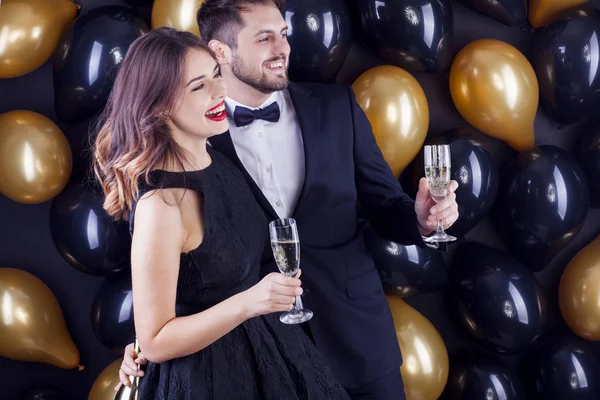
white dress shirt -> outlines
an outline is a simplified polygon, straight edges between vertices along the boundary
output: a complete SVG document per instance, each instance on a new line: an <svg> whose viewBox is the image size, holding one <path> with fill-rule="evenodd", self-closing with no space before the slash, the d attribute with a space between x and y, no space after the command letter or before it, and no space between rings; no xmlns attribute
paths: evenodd
<svg viewBox="0 0 600 400"><path fill-rule="evenodd" d="M259 107L248 107L228 97L224 100L228 117L230 134L237 154L243 165L267 199L280 218L290 217L294 210L304 182L305 172L305 162L302 135L295 111L288 90L275 92ZM258 119L243 127L236 127L233 117L236 105L252 109L264 108L275 101L279 104L280 110L280 118L278 122L270 122Z"/></svg>

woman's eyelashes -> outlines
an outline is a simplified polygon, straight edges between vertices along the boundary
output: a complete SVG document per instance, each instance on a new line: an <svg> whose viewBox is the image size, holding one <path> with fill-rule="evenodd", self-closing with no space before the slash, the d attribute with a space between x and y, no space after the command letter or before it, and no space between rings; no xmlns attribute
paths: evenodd
<svg viewBox="0 0 600 400"><path fill-rule="evenodd" d="M202 83L196 87L192 89L192 92L199 90L205 87L205 83ZM216 79L222 77L222 75L220 69L216 73L213 78Z"/></svg>

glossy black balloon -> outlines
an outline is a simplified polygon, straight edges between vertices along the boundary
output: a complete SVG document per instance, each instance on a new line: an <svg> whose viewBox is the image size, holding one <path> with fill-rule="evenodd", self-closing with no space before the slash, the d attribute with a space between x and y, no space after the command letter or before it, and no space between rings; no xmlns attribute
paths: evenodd
<svg viewBox="0 0 600 400"><path fill-rule="evenodd" d="M91 117L72 123L61 123L59 126L63 132L69 143L72 154L72 171L69 182L73 183L79 183L94 180L92 166L92 156L91 143L93 143L92 137L95 127L95 123L98 115Z"/></svg>
<svg viewBox="0 0 600 400"><path fill-rule="evenodd" d="M458 318L470 335L487 347L499 353L519 353L533 344L543 332L546 326L547 317L546 300L541 287L531 271L524 265L508 255L479 243L470 242L460 246L455 255L450 273Z"/></svg>
<svg viewBox="0 0 600 400"><path fill-rule="evenodd" d="M539 84L542 101L557 121L562 124L569 124L577 121L600 104L600 13L592 8L579 7L570 10L544 28L534 45L533 54L533 63Z"/></svg>
<svg viewBox="0 0 600 400"><path fill-rule="evenodd" d="M425 145L442 144L450 144L451 156L451 179L457 181L459 186L456 192L456 200L458 205L459 219L447 230L449 234L459 238L464 236L486 216L492 207L497 195L500 179L500 175L498 163L495 159L489 142L485 135L471 129L454 129L426 140ZM424 176L423 150L421 150L412 165L412 181L413 193L417 192L420 178Z"/></svg>
<svg viewBox="0 0 600 400"><path fill-rule="evenodd" d="M89 185L81 185L71 184L53 200L50 211L50 229L55 246L64 259L80 271L90 274L102 276L112 275L129 268L130 238L127 223L114 221L102 208L104 197L100 191Z"/></svg>
<svg viewBox="0 0 600 400"><path fill-rule="evenodd" d="M449 0L355 0L355 5L360 21L361 36L367 47L376 51L381 58L387 62L412 72L438 72L445 71L449 66L452 58L453 44L453 15Z"/></svg>
<svg viewBox="0 0 600 400"><path fill-rule="evenodd" d="M577 161L566 151L554 146L547 145L538 147L518 154L503 172L494 212L499 227L504 239L511 249L512 253L534 271L542 270L559 251L572 241L583 225L589 206L589 196L587 180Z"/></svg>
<svg viewBox="0 0 600 400"><path fill-rule="evenodd" d="M124 0L124 2L134 7L152 6L154 1L155 0Z"/></svg>
<svg viewBox="0 0 600 400"><path fill-rule="evenodd" d="M568 336L560 336L546 339L539 344L530 355L526 357L520 368L520 374L525 385L528 400L595 400L600 399L600 363L597 356L589 344L577 338Z"/></svg>
<svg viewBox="0 0 600 400"><path fill-rule="evenodd" d="M596 127L589 129L583 133L579 152L578 156L578 160L588 180L591 201L590 205L594 208L600 208L600 128Z"/></svg>
<svg viewBox="0 0 600 400"><path fill-rule="evenodd" d="M346 58L352 42L352 30L349 11L344 0L287 0L284 12L284 17L288 26L288 38L291 48L289 73L291 81L326 82L333 82Z"/></svg>
<svg viewBox="0 0 600 400"><path fill-rule="evenodd" d="M91 312L91 319L93 330L98 340L106 347L117 353L123 353L124 349L126 345L133 342L135 338L135 332L133 312L133 299L131 278L130 274L125 273L114 277L106 278L102 284L94 299Z"/></svg>
<svg viewBox="0 0 600 400"><path fill-rule="evenodd" d="M58 120L62 122L74 122L91 116L104 107L114 83L117 71L133 41L150 30L133 8L118 6L107 6L94 9L78 17L64 32L54 54L54 65L55 108Z"/></svg>
<svg viewBox="0 0 600 400"><path fill-rule="evenodd" d="M46 387L40 387L36 386L27 389L18 394L13 400L73 400L73 398L69 395L63 391L55 387L50 386Z"/></svg>
<svg viewBox="0 0 600 400"><path fill-rule="evenodd" d="M504 400L526 400L523 386L516 372L506 364L496 358L478 351L464 350L450 358L450 370L446 386L441 399L446 400L485 400L489 399Z"/></svg>
<svg viewBox="0 0 600 400"><path fill-rule="evenodd" d="M365 243L374 260L386 292L403 297L409 297L417 294L434 292L444 289L448 283L448 275L445 263L440 253L432 249L419 247L413 245L405 246L381 238L370 228L365 231Z"/></svg>
<svg viewBox="0 0 600 400"><path fill-rule="evenodd" d="M527 2L523 0L458 0L463 4L504 24L510 26L516 26L527 21Z"/></svg>

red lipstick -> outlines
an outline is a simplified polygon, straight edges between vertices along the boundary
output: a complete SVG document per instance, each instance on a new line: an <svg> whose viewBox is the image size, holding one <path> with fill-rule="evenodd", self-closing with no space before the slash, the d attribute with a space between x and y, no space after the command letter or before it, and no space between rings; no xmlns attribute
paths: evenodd
<svg viewBox="0 0 600 400"><path fill-rule="evenodd" d="M223 100L222 102L210 109L205 113L205 117L212 121L218 122L223 121L226 117L226 113L224 104Z"/></svg>

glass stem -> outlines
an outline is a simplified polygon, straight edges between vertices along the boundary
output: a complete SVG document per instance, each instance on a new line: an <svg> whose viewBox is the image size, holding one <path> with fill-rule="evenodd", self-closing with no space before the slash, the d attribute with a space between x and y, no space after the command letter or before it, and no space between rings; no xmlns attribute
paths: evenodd
<svg viewBox="0 0 600 400"><path fill-rule="evenodd" d="M290 313L297 313L303 308L302 301L300 296L296 296L295 299L292 310L291 309Z"/></svg>
<svg viewBox="0 0 600 400"><path fill-rule="evenodd" d="M437 221L437 234L444 234L443 223L443 219Z"/></svg>

